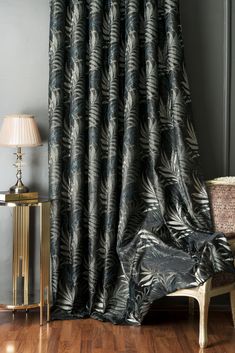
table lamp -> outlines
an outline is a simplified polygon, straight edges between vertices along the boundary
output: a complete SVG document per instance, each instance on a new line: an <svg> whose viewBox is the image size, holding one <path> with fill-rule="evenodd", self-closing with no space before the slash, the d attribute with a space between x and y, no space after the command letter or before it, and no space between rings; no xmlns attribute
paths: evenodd
<svg viewBox="0 0 235 353"><path fill-rule="evenodd" d="M11 147L17 148L16 157L16 162L14 165L16 168L16 176L17 180L15 185L10 188L10 192L17 194L28 192L30 190L22 183L22 159L23 155L21 147L34 147L42 145L42 143L38 128L34 118L34 116L25 114L21 115L14 114L16 115L8 115L4 117L0 132L0 146Z"/></svg>

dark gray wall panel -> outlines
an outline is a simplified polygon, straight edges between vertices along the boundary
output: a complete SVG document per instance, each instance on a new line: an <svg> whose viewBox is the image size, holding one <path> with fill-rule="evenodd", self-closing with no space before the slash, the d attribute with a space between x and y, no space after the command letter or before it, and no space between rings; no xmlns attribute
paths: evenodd
<svg viewBox="0 0 235 353"><path fill-rule="evenodd" d="M232 1L231 12L231 21L232 19L231 31L232 35L231 36L231 105L230 126L230 173L231 175L235 175L235 2L234 0Z"/></svg>
<svg viewBox="0 0 235 353"><path fill-rule="evenodd" d="M226 0L180 0L183 32L185 47L186 62L192 96L194 121L200 146L201 160L203 172L206 178L211 178L227 174L226 168L227 140L226 142L225 105L226 101L225 90L225 32L225 10Z"/></svg>

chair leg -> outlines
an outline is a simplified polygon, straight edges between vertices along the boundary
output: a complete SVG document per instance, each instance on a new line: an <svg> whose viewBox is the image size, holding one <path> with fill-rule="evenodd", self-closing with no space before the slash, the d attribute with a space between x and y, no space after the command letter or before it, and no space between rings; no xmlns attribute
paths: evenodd
<svg viewBox="0 0 235 353"><path fill-rule="evenodd" d="M199 323L199 344L201 348L205 348L207 347L208 339L207 334L208 316L208 312L209 308L210 298L207 294L208 293L204 293L204 294L199 297L201 298L198 298L199 306L199 312L200 316Z"/></svg>
<svg viewBox="0 0 235 353"><path fill-rule="evenodd" d="M232 315L233 325L235 328L235 290L234 290L230 292L230 299L231 309Z"/></svg>

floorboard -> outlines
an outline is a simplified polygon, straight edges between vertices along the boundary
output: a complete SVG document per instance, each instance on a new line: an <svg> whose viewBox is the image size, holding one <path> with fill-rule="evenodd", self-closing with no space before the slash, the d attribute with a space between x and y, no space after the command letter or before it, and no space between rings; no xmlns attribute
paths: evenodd
<svg viewBox="0 0 235 353"><path fill-rule="evenodd" d="M210 346L203 350L198 348L198 316L191 317L185 312L158 312L150 313L145 320L142 326L137 327L114 325L90 319L67 321L54 321L41 327L39 325L39 313L35 312L29 312L26 317L25 312L16 312L14 316L9 312L0 312L0 353L205 353L235 353L235 330L232 326L232 321L229 312L211 312L209 318L209 338Z"/></svg>

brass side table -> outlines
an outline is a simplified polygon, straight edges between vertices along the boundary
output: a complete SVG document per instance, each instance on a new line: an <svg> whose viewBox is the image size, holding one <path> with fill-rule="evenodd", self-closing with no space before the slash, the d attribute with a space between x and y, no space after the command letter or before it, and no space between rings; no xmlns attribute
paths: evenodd
<svg viewBox="0 0 235 353"><path fill-rule="evenodd" d="M37 201L26 201L4 202L0 202L0 213L2 207L6 208L11 208L12 222L12 240L13 244L12 255L12 299L10 304L0 304L0 309L9 309L13 311L18 310L26 310L40 307L40 325L43 325L43 311L45 304L47 309L47 321L50 321L50 201L47 199L40 199ZM33 303L29 298L30 260L30 236L32 225L32 220L30 220L31 210L33 208L39 209L39 216L40 252L39 257L40 261L39 290L39 301ZM20 291L21 297L21 303L18 299Z"/></svg>

